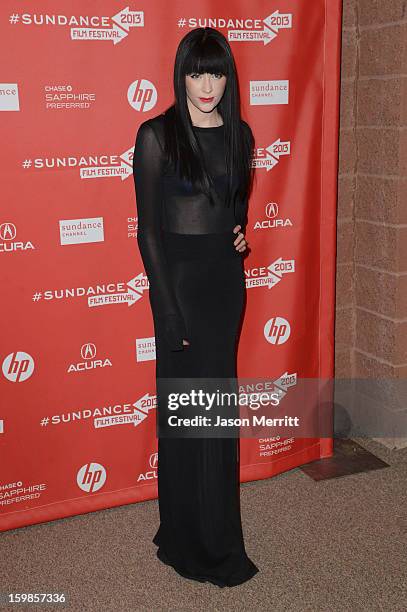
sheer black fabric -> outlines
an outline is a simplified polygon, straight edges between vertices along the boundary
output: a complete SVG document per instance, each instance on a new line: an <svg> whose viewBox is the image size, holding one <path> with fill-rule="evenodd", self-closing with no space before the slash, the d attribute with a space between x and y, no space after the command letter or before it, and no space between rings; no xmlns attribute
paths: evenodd
<svg viewBox="0 0 407 612"><path fill-rule="evenodd" d="M226 185L224 126L204 128L194 126L204 157L207 168L213 179L217 195L216 204L211 204L208 197L195 189L193 185L181 179L171 167L166 163L164 153L164 131L163 114L146 121L140 125L136 139L133 162L133 173L136 191L138 218L138 244L150 285L150 301L155 316L165 328L168 342L173 350L183 350L183 338L187 339L187 331L174 294L162 245L162 230L169 232L192 235L231 232L232 240L236 238L232 231L236 224L241 225L244 232L247 221L247 199L236 201L235 207L224 205ZM249 125L243 122L246 130L250 130Z"/></svg>
<svg viewBox="0 0 407 612"><path fill-rule="evenodd" d="M137 134L134 158L134 169L138 214L138 243L150 284L149 296L153 314L156 352L157 416L168 417L168 400L160 391L158 381L162 379L237 379L237 343L246 294L245 277L242 254L235 248L233 228L239 223L245 229L247 213L247 200L238 202L235 210L224 205L226 188L224 126L195 129L218 196L213 203L190 184L181 180L165 161L163 118L159 116L142 123ZM158 482L160 525L153 541L158 546L157 555L160 560L174 568L181 576L202 582L208 581L221 587L238 585L252 578L259 570L246 553L243 536L240 511L239 464L239 438L215 437L188 437L184 439L158 435ZM183 346L183 337L191 343Z"/></svg>

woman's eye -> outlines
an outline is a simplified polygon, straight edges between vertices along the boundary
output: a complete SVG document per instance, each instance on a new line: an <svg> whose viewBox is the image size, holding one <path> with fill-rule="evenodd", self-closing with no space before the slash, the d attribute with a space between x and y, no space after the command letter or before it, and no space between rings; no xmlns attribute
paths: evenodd
<svg viewBox="0 0 407 612"><path fill-rule="evenodd" d="M199 77L202 75L199 73L191 73L189 76L194 79L197 77ZM218 78L222 78L223 74L221 73L213 73L211 76Z"/></svg>

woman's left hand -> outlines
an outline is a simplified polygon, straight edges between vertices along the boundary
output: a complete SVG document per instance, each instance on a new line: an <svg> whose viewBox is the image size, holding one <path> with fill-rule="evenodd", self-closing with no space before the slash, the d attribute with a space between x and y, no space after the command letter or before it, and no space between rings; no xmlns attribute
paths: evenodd
<svg viewBox="0 0 407 612"><path fill-rule="evenodd" d="M238 232L238 235L234 242L234 244L239 252L243 252L248 244L245 239L243 233L239 231L242 227L240 225L236 225L233 230L234 233Z"/></svg>

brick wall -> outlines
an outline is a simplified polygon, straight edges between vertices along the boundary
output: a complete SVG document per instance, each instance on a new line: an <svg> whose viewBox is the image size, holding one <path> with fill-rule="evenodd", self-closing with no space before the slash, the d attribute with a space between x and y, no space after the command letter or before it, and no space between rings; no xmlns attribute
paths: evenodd
<svg viewBox="0 0 407 612"><path fill-rule="evenodd" d="M407 0L343 0L340 138L338 193L338 230L335 376L339 378L368 378L407 379L407 128ZM407 430L401 433L405 439L380 440L388 446L396 447L407 446ZM389 419L394 408L386 396L386 401ZM364 397L367 410L375 398Z"/></svg>

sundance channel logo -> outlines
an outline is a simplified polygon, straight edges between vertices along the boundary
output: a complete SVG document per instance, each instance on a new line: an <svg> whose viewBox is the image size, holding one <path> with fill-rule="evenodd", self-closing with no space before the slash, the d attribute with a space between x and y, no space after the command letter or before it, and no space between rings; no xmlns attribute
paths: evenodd
<svg viewBox="0 0 407 612"><path fill-rule="evenodd" d="M0 83L0 111L20 111L20 106L18 88L18 83Z"/></svg>

